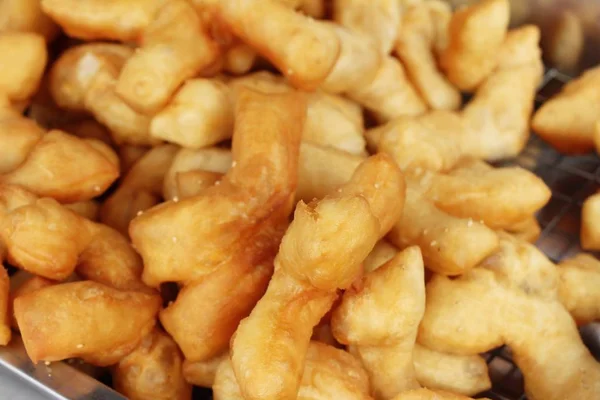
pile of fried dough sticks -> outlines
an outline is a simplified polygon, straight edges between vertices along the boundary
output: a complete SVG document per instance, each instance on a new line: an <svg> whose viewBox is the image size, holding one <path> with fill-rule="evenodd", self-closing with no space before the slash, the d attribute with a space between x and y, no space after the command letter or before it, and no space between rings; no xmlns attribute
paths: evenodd
<svg viewBox="0 0 600 400"><path fill-rule="evenodd" d="M600 366L582 343L576 326L600 318L600 261L581 254L556 266L532 245L540 231L535 215L548 201L552 193L536 175L519 168L497 168L488 163L517 155L527 143L536 90L543 74L537 26L509 30L509 1L485 0L453 12L445 2L434 0L0 0L0 261L18 270L10 276L0 267L0 343L6 345L18 332L33 363L80 359L92 374L109 366L115 389L132 399L191 399L193 385L212 388L216 400L356 399L466 399L491 388L484 352L508 344L524 376L527 395L533 400L600 399Z"/></svg>

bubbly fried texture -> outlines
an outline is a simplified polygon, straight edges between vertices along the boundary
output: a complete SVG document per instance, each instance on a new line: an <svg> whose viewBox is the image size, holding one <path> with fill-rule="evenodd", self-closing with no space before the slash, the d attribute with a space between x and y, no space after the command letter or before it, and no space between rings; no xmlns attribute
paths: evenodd
<svg viewBox="0 0 600 400"><path fill-rule="evenodd" d="M4 267L0 262L0 345L4 346L8 344L12 336L10 324L10 315L9 310L11 309L10 304L10 284L8 274ZM0 261L2 258L2 250L0 247Z"/></svg>
<svg viewBox="0 0 600 400"><path fill-rule="evenodd" d="M509 4L507 0L484 0L471 6L458 10L453 15L449 27L449 40L448 45L441 57L441 65L449 80L462 91L473 91L492 72L496 65L495 56L499 50L507 32L509 20Z"/></svg>
<svg viewBox="0 0 600 400"><path fill-rule="evenodd" d="M433 2L423 2L406 8L402 16L402 23L395 47L396 52L407 69L407 73L422 97L431 109L438 110L456 110L461 106L462 100L460 91L452 85L438 68L434 49L435 43L439 41L440 33L437 29L436 19L441 12L447 19L451 17L451 8L444 3L435 1L436 5L432 7Z"/></svg>
<svg viewBox="0 0 600 400"><path fill-rule="evenodd" d="M376 243L398 219L402 210L404 183L402 175L391 159L384 155L377 155L366 160L356 171L349 182L332 195L307 205L303 202L298 203L293 220L284 237L275 261L275 272L263 297L257 304L248 318L241 322L232 340L232 358L233 366L241 391L247 399L271 399L294 398L298 392L303 363L313 330L337 298L336 290L347 288L361 275L362 262Z"/></svg>
<svg viewBox="0 0 600 400"><path fill-rule="evenodd" d="M407 76L403 66L398 60L390 56L386 56L383 60L372 81L362 86L353 88L347 92L347 96L361 105L373 113L376 119L380 122L386 122L398 117L405 116L415 116L424 113L427 109L426 105L419 95Z"/></svg>
<svg viewBox="0 0 600 400"><path fill-rule="evenodd" d="M580 238L582 248L586 250L595 250L600 249L600 226L597 221L600 221L600 193L596 193L585 200L582 207Z"/></svg>
<svg viewBox="0 0 600 400"><path fill-rule="evenodd" d="M600 84L600 66L587 71L578 78L565 85L560 93L543 104L535 114L532 123L532 127L535 132L559 151L569 154L586 153L594 148L594 137L595 125L598 119L598 104L600 104L600 91L596 89Z"/></svg>
<svg viewBox="0 0 600 400"><path fill-rule="evenodd" d="M103 203L100 212L101 222L117 230L122 234L127 236L130 221L137 216L137 214L146 210L161 202L164 178L173 160L179 149L172 145L162 145L153 148L146 153L131 167L117 188Z"/></svg>
<svg viewBox="0 0 600 400"><path fill-rule="evenodd" d="M90 43L73 47L63 52L50 69L49 83L51 95L58 106L73 111L87 111L108 128L116 144L149 145L157 144L158 140L150 136L149 129L151 118L134 110L116 93L116 83L123 66L134 54L134 50L124 45L102 43Z"/></svg>
<svg viewBox="0 0 600 400"><path fill-rule="evenodd" d="M205 361L191 362L188 359L184 360L182 367L183 375L186 381L193 385L207 388L211 388L213 386L217 369L221 363L227 360L230 364L229 357L229 352L226 352Z"/></svg>
<svg viewBox="0 0 600 400"><path fill-rule="evenodd" d="M394 0L378 0L374 1L358 0L335 0L333 3L333 20L340 24L358 32L371 39L381 54L386 54L390 53L399 34L399 30L402 19L401 16L401 6L399 2Z"/></svg>
<svg viewBox="0 0 600 400"><path fill-rule="evenodd" d="M327 25L304 16L274 0L254 0L250 1L226 0L217 3L218 15L229 28L245 42L251 45L257 52L270 61L284 74L295 87L306 89L314 89L323 82L332 69L340 53L340 42L335 32ZM264 24L264 20L269 20L271 25Z"/></svg>
<svg viewBox="0 0 600 400"><path fill-rule="evenodd" d="M479 354L504 344L511 346L515 361L523 373L525 381L525 392L530 399L596 398L600 392L600 365L594 359L579 337L575 322L558 299L559 269L533 246L503 234L500 249L476 268L453 280L438 275L433 277L427 285L426 312L419 329L419 342L433 349L458 354ZM545 341L538 340L542 334Z"/></svg>
<svg viewBox="0 0 600 400"><path fill-rule="evenodd" d="M361 361L368 373L373 395L377 399L388 399L403 391L419 387L413 363L413 352L419 324L424 312L425 303L424 267L419 247L408 248L374 271L366 275L358 285L359 290L349 289L344 293L341 303L333 312L331 324L334 336L340 343L348 345L350 351Z"/></svg>
<svg viewBox="0 0 600 400"><path fill-rule="evenodd" d="M302 97L296 94L287 94L274 97L247 90L240 94L236 107L236 131L233 142L233 158L236 164L220 183L206 190L199 196L175 202L170 202L149 210L131 222L129 232L134 244L142 256L145 265L143 279L151 287L167 281L188 282L204 277L225 265L253 263L275 252L280 237L282 221L287 221L296 184L296 171L299 144L305 111L305 103Z"/></svg>
<svg viewBox="0 0 600 400"><path fill-rule="evenodd" d="M418 344L416 344L413 349L412 357L417 381L424 387L437 390L442 390L467 396L472 396L485 391L491 388L491 382L488 373L488 367L484 357L477 355L457 355L439 352L432 350Z"/></svg>
<svg viewBox="0 0 600 400"><path fill-rule="evenodd" d="M183 148L179 149L165 175L163 185L163 197L168 200L182 199L192 197L213 184L217 181L222 179L222 176L232 167L232 158L231 151L227 149L212 147L195 150ZM213 173L212 177L203 173ZM212 179L217 176L219 179ZM200 183L198 179L202 180Z"/></svg>
<svg viewBox="0 0 600 400"><path fill-rule="evenodd" d="M218 48L205 31L205 27L200 17L186 0L173 0L167 1L153 0L149 1L131 0L123 2L119 1L86 0L82 2L69 0L42 0L43 10L58 23L69 35L83 39L118 40L126 43L132 41L140 45L137 52L126 61L118 75L114 88L120 97L135 110L148 114L153 113L164 107L177 88L186 80L194 76L214 62L218 55Z"/></svg>
<svg viewBox="0 0 600 400"><path fill-rule="evenodd" d="M131 291L121 291L92 281L85 281L50 286L16 298L14 302L14 311L27 353L33 362L44 361L56 361L74 357L79 357L92 364L102 366L114 364L137 347L145 335L149 333L154 326L161 301L160 296Z"/></svg>
<svg viewBox="0 0 600 400"><path fill-rule="evenodd" d="M43 36L49 41L53 40L58 32L57 26L47 15L42 12L40 0L3 0L0 4L0 32L28 32L37 33Z"/></svg>
<svg viewBox="0 0 600 400"><path fill-rule="evenodd" d="M308 346L304 368L297 396L293 397L302 400L324 400L334 398L353 400L354 399L366 400L371 399L369 395L369 378L357 359L344 351L322 343L312 341ZM225 400L244 399L234 373L231 361L227 358L218 366L213 387L213 394L216 400Z"/></svg>
<svg viewBox="0 0 600 400"><path fill-rule="evenodd" d="M160 400L191 400L192 386L185 381L182 370L183 357L176 344L167 334L156 328L147 335L135 349L121 360L112 370L112 375L115 389L132 400L144 400L150 398Z"/></svg>
<svg viewBox="0 0 600 400"><path fill-rule="evenodd" d="M448 392L435 390L423 389L417 389L404 392L400 394L393 398L393 400L472 400L472 398ZM480 398L483 400L490 400L485 398Z"/></svg>
<svg viewBox="0 0 600 400"><path fill-rule="evenodd" d="M600 292L598 289L600 282L600 262L596 258L589 254L581 253L572 258L562 261L558 266L560 278L558 291L560 300L568 311L569 311L578 324L583 325L600 319Z"/></svg>
<svg viewBox="0 0 600 400"><path fill-rule="evenodd" d="M126 239L116 231L106 226L89 221L49 198L38 198L33 194L15 186L0 185L0 236L6 248L7 258L13 265L49 279L61 280L66 278L76 270L81 276L119 289L149 291L141 281L142 267L141 260Z"/></svg>

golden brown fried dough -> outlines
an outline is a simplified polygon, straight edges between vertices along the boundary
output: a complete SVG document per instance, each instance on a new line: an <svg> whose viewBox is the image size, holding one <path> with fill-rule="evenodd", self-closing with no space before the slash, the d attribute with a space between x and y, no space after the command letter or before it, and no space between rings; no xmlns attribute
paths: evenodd
<svg viewBox="0 0 600 400"><path fill-rule="evenodd" d="M401 6L397 0L378 0L374 1L362 0L335 0L333 3L333 20L341 25L358 32L363 35L371 39L374 44L376 49L382 54L386 54L390 53L398 36L401 22Z"/></svg>
<svg viewBox="0 0 600 400"><path fill-rule="evenodd" d="M305 102L299 94L288 94L276 96L260 94L247 89L241 93L237 103L236 116L236 131L233 142L233 155L236 165L219 184L208 189L199 196L166 204L150 210L132 221L129 229L132 240L145 262L144 281L153 286L168 281L191 282L209 274L226 264L232 265L242 260L261 259L278 245L272 239L280 234L278 224L286 220L294 193L298 148L305 110Z"/></svg>
<svg viewBox="0 0 600 400"><path fill-rule="evenodd" d="M95 365L104 366L117 362L137 347L145 335L152 331L161 302L160 296L134 292L120 291L95 282L86 281L62 284L44 288L16 298L14 304L14 311L28 355L34 363L41 361L56 361L74 357L79 357Z"/></svg>
<svg viewBox="0 0 600 400"><path fill-rule="evenodd" d="M398 248L397 248L386 240L383 239L377 242L377 243L371 252L366 258L363 264L364 265L365 273L368 274L389 261L399 252Z"/></svg>
<svg viewBox="0 0 600 400"><path fill-rule="evenodd" d="M303 202L298 203L293 221L284 237L275 261L275 273L263 298L259 301L249 317L241 322L232 341L232 355L233 367L242 392L249 399L271 399L292 398L297 395L300 382L301 368L314 328L329 309L337 296L337 288L347 288L361 275L362 263L379 238L384 235L400 216L404 189L404 182L401 174L391 159L383 155L377 155L366 160L356 171L350 181L331 196L307 205Z"/></svg>
<svg viewBox="0 0 600 400"><path fill-rule="evenodd" d="M65 204L65 207L71 210L85 218L94 221L98 220L99 207L100 207L99 203L93 200L89 200L87 201L83 201L69 204Z"/></svg>
<svg viewBox="0 0 600 400"><path fill-rule="evenodd" d="M8 344L12 336L10 324L10 315L9 310L11 309L10 304L10 284L8 274L4 267L0 262L0 345L4 346ZM0 253L0 261L2 255ZM0 252L2 252L1 248Z"/></svg>
<svg viewBox="0 0 600 400"><path fill-rule="evenodd" d="M436 390L443 390L468 396L473 396L491 388L491 382L488 373L488 367L485 358L479 355L465 356L456 355L438 352L427 348L416 343L412 353L416 377L418 382L424 387Z"/></svg>
<svg viewBox="0 0 600 400"><path fill-rule="evenodd" d="M322 343L311 341L308 346L304 368L297 396L293 397L299 400L323 400L335 398L346 400L370 400L368 376L358 361L351 355L343 351ZM244 399L234 373L231 361L227 358L218 367L213 388L213 392L216 400L225 400Z"/></svg>
<svg viewBox="0 0 600 400"><path fill-rule="evenodd" d="M509 4L507 0L484 0L471 6L458 10L452 17L449 27L449 40L448 45L441 58L441 65L450 81L462 91L472 91L477 88L482 81L487 78L496 66L496 56L506 36L509 20Z"/></svg>
<svg viewBox="0 0 600 400"><path fill-rule="evenodd" d="M149 151L148 147L141 146L125 145L121 145L118 150L119 163L120 163L121 176L125 176L134 164L145 154Z"/></svg>
<svg viewBox="0 0 600 400"><path fill-rule="evenodd" d="M569 73L575 72L581 60L585 46L585 36L584 27L582 21L574 11L568 10L561 10L553 22L552 26L548 28L548 38L545 44L544 49L546 58L551 65L562 71Z"/></svg>
<svg viewBox="0 0 600 400"><path fill-rule="evenodd" d="M358 290L348 289L343 295L341 304L334 311L331 324L334 336L340 342L349 346L349 351L361 361L369 375L372 391L376 399L388 399L403 391L420 387L415 372L412 355L419 324L424 312L425 303L424 267L419 247L408 248L374 271L366 275L358 285Z"/></svg>
<svg viewBox="0 0 600 400"><path fill-rule="evenodd" d="M182 367L183 357L176 344L168 335L156 328L148 334L134 350L120 361L113 369L112 375L115 389L132 400L143 400L151 398L158 400L191 400L192 386L186 382L183 376Z"/></svg>
<svg viewBox="0 0 600 400"><path fill-rule="evenodd" d="M569 154L576 154L588 152L594 147L594 135L595 125L598 119L600 100L600 67L589 70L578 78L566 84L558 95L545 102L533 117L532 127L535 132L559 151Z"/></svg>
<svg viewBox="0 0 600 400"><path fill-rule="evenodd" d="M523 373L525 381L525 392L530 399L596 398L600 393L600 366L582 342L574 321L558 299L559 269L533 246L503 234L499 251L483 262L480 266L453 280L437 275L427 285L426 310L419 332L418 342L436 350L458 354L477 354L505 344L511 347L516 363ZM542 335L546 340L540 341Z"/></svg>
<svg viewBox="0 0 600 400"><path fill-rule="evenodd" d="M48 57L45 43L43 37L32 33L4 32L0 34L0 48L3 68L3 72L0 77L0 91L1 97L5 97L11 101L21 101L29 99L34 93L39 86Z"/></svg>
<svg viewBox="0 0 600 400"><path fill-rule="evenodd" d="M51 41L56 37L58 30L56 25L47 15L42 12L40 0L3 0L0 4L0 32L28 32L37 33L45 37L47 41Z"/></svg>
<svg viewBox="0 0 600 400"><path fill-rule="evenodd" d="M531 243L535 243L538 239L541 233L541 227L535 216L532 216L509 227L505 228L505 231L517 238Z"/></svg>
<svg viewBox="0 0 600 400"><path fill-rule="evenodd" d="M598 223L600 220L600 193L596 193L585 200L582 207L581 224L581 228L580 235L582 248L586 250L595 250L600 249L600 224Z"/></svg>
<svg viewBox="0 0 600 400"><path fill-rule="evenodd" d="M150 150L139 159L130 169L118 187L102 205L100 212L101 222L117 230L124 235L128 235L129 222L140 213L161 202L162 198L162 190L164 178L178 150L177 146L169 145L161 145Z"/></svg>
<svg viewBox="0 0 600 400"><path fill-rule="evenodd" d="M433 46L439 40L436 23L437 13L445 13L449 19L451 12L450 7L438 1L433 10L431 6L432 2L424 2L405 9L402 18L402 24L395 47L396 52L406 68L409 76L422 97L433 110L456 110L461 106L462 100L460 91L452 85L438 68Z"/></svg>
<svg viewBox="0 0 600 400"><path fill-rule="evenodd" d="M575 319L578 324L583 325L600 319L600 291L598 290L600 283L600 262L594 257L590 255L582 253L572 258L562 261L558 266L560 278L558 291L560 300Z"/></svg>
<svg viewBox="0 0 600 400"><path fill-rule="evenodd" d="M442 391L425 389L416 389L408 391L402 393L393 398L393 400L472 400L471 398L456 394ZM482 398L482 400L488 400L490 399Z"/></svg>
<svg viewBox="0 0 600 400"><path fill-rule="evenodd" d="M182 366L183 375L186 381L193 385L207 388L211 388L213 385L217 369L222 362L229 359L229 353L228 351L205 361L191 362L185 359Z"/></svg>
<svg viewBox="0 0 600 400"><path fill-rule="evenodd" d="M323 82L334 66L340 53L340 42L334 30L328 25L297 13L276 1L272 0L254 0L250 1L230 0L217 2L218 14L229 28L244 41L249 44L261 55L272 62L289 80L294 86L304 89L315 89ZM267 19L271 24L263 24Z"/></svg>
<svg viewBox="0 0 600 400"><path fill-rule="evenodd" d="M166 2L155 0L148 1L130 0L125 2L117 1L86 0L82 2L74 2L70 0L42 0L42 6L45 12L61 25L69 35L84 39L119 40L125 42L133 41L141 45L139 50L124 64L114 88L121 98L135 110L148 114L156 112L167 103L171 96L184 81L194 76L214 62L218 55L218 49L204 30L201 18L185 0L171 0Z"/></svg>
<svg viewBox="0 0 600 400"><path fill-rule="evenodd" d="M58 284L58 282L35 275L33 275L23 270L19 270L10 277L10 285L9 310L11 328L16 331L19 331L18 325L13 310L14 300L18 297L46 287Z"/></svg>

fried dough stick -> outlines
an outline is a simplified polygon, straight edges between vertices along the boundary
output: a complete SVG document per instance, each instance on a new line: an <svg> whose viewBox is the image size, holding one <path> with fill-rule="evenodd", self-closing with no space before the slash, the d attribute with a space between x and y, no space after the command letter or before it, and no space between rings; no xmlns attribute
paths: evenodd
<svg viewBox="0 0 600 400"><path fill-rule="evenodd" d="M449 392L425 389L415 389L399 394L391 400L474 400L471 398ZM490 400L485 398L481 398L481 400Z"/></svg>
<svg viewBox="0 0 600 400"><path fill-rule="evenodd" d="M131 222L130 231L133 241L145 260L144 281L153 286L166 281L175 281L185 284L175 302L161 312L160 317L163 325L176 341L189 361L207 360L227 350L230 338L241 319L248 315L265 290L273 269L273 259L287 225L295 194L299 146L306 107L304 97L297 93L269 95L245 89L240 91L236 106L236 130L233 140L233 166L221 181L192 198L170 202L148 211Z"/></svg>
<svg viewBox="0 0 600 400"><path fill-rule="evenodd" d="M600 290L598 290L600 283L600 262L596 258L589 254L581 253L572 258L562 261L558 266L560 277L559 288L558 288L560 300L579 325L583 325L595 321L600 320Z"/></svg>
<svg viewBox="0 0 600 400"><path fill-rule="evenodd" d="M47 133L33 121L24 117L14 105L30 98L38 87L46 64L47 55L45 42L41 36L30 33L1 33L0 40L0 62L4 67L0 82L0 148L6 149L0 161L0 183L21 185L39 195L52 197L62 202L73 202L91 199L107 189L118 176L118 161L113 151L106 145L96 140L80 139L60 131L51 131Z"/></svg>
<svg viewBox="0 0 600 400"><path fill-rule="evenodd" d="M5 248L7 259L12 265L48 279L57 280L64 280L75 271L81 276L121 290L137 290L147 292L153 292L141 282L142 267L141 260L125 237L109 227L87 220L50 198L38 198L33 194L17 186L0 185L0 238Z"/></svg>
<svg viewBox="0 0 600 400"><path fill-rule="evenodd" d="M28 32L37 33L45 37L47 41L51 41L57 36L58 29L56 25L41 9L41 0L3 0L0 4L0 32Z"/></svg>
<svg viewBox="0 0 600 400"><path fill-rule="evenodd" d="M333 335L340 343L349 345L349 351L361 361L367 371L375 399L389 399L404 391L420 387L417 380L413 360L413 353L419 324L425 309L424 267L419 247L408 247L382 266L365 276L358 285L359 289L347 289L343 296L341 304L334 311L331 322Z"/></svg>
<svg viewBox="0 0 600 400"><path fill-rule="evenodd" d="M485 352L504 344L511 347L516 363L523 373L525 381L525 390L528 398L549 400L571 398L596 398L600 393L600 366L582 342L575 323L566 308L561 304L558 292L559 269L531 244L503 235L499 251L483 262L480 266L453 280L437 275L427 285L427 303L425 315L421 323L418 339L420 343L437 350L461 354L475 354ZM545 341L538 340L543 335Z"/></svg>
<svg viewBox="0 0 600 400"><path fill-rule="evenodd" d="M404 192L404 183L402 175L391 159L383 154L368 159L360 165L349 182L332 195L310 203L299 202L294 215L294 219L284 237L275 261L275 272L263 297L257 304L248 318L241 322L232 340L232 363L242 394L248 399L292 399L297 397L302 372L302 368L313 329L330 308L337 297L337 290L348 288L361 274L362 262L376 243L391 227L401 215Z"/></svg>
<svg viewBox="0 0 600 400"><path fill-rule="evenodd" d="M14 302L14 311L27 353L33 362L44 361L58 361L68 358L79 357L94 365L107 366L116 363L136 348L146 334L153 329L162 300L159 295L143 293L136 291L121 291L90 280L81 282L65 283L46 287L16 298Z"/></svg>
<svg viewBox="0 0 600 400"><path fill-rule="evenodd" d="M113 40L137 43L140 47L123 65L123 69L119 73L115 89L119 96L136 111L147 114L153 113L164 107L178 87L186 80L196 75L215 61L218 55L218 48L205 31L205 25L190 3L184 0L171 0L167 1L153 0L87 0L83 1L65 0L42 0L42 9L52 18L71 36L82 39Z"/></svg>
<svg viewBox="0 0 600 400"><path fill-rule="evenodd" d="M112 373L115 389L132 400L143 400L151 398L158 400L190 400L192 396L192 387L184 380L182 368L183 357L175 342L160 329L156 328L143 339L138 347L120 361L113 369Z"/></svg>

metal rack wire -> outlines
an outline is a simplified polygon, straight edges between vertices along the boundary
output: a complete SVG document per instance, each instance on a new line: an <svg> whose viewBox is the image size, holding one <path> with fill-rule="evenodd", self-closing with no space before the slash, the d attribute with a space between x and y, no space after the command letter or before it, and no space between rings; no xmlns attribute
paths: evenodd
<svg viewBox="0 0 600 400"><path fill-rule="evenodd" d="M579 238L581 206L584 200L600 188L600 159L597 155L569 156L560 154L539 138L533 135L523 153L514 159L501 165L518 165L530 170L542 178L552 191L552 199L537 215L542 231L536 245L552 260L557 262L564 258L574 255L582 251ZM490 352L485 355L489 367L493 388L482 395L494 400L525 400L522 374L512 360L510 349L505 346ZM560 90L571 78L551 68L546 72L536 98L536 106L540 105ZM600 329L597 325L583 328L584 341L593 335L598 342L600 335ZM594 356L600 357L599 353Z"/></svg>

